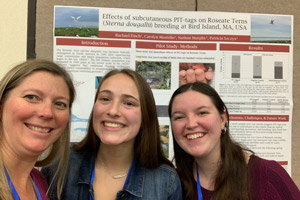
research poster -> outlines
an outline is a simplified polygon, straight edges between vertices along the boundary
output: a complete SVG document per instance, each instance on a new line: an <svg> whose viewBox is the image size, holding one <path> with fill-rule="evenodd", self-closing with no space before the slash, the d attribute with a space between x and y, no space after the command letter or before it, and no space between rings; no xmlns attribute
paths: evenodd
<svg viewBox="0 0 300 200"><path fill-rule="evenodd" d="M201 69L205 75L203 80L214 87L225 102L230 114L230 132L234 139L252 150L259 156L278 161L291 175L291 130L293 105L292 96L293 56L293 15L216 12L149 10L88 7L54 6L53 50L54 60L66 69L72 76L77 92L77 96L72 111L72 124L71 141L76 142L81 140L86 134L88 120L94 101L95 92L102 77L111 69L129 68L138 71L145 79L152 89L156 102L159 119L162 145L165 153L171 160L173 156L172 136L167 110L168 103L171 95L188 71Z"/></svg>

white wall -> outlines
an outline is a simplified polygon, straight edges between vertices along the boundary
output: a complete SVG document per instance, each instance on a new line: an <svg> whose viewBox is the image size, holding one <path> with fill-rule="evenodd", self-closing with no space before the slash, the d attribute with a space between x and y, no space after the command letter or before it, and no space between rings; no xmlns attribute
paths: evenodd
<svg viewBox="0 0 300 200"><path fill-rule="evenodd" d="M6 72L16 64L26 60L27 52L27 18L28 4L28 0L0 0L0 45L0 78L2 78Z"/></svg>

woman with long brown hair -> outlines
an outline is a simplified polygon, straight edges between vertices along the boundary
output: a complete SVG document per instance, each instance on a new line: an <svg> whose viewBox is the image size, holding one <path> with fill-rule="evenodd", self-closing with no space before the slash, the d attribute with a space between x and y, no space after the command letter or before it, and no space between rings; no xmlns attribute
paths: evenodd
<svg viewBox="0 0 300 200"><path fill-rule="evenodd" d="M154 200L178 200L182 199L181 186L180 181L175 169L172 164L164 155L161 148L159 128L154 98L151 89L143 77L133 70L127 69L121 70L113 70L106 74L101 81L97 90L91 115L90 116L87 135L82 141L72 147L71 152L67 178L63 190L62 196L64 199L81 200L119 199ZM42 170L50 182L51 181L55 170L55 165ZM50 193L50 199L56 199L54 194Z"/></svg>
<svg viewBox="0 0 300 200"><path fill-rule="evenodd" d="M170 101L168 110L171 121L173 135L174 149L176 167L182 183L183 189L183 198L186 200L246 200L275 200L273 199L295 200L300 199L300 191L286 171L275 161L271 161L263 159L257 156L251 151L243 147L231 139L229 132L229 116L228 111L224 103L216 91L208 84L200 82L196 82L183 85L176 90L173 94Z"/></svg>

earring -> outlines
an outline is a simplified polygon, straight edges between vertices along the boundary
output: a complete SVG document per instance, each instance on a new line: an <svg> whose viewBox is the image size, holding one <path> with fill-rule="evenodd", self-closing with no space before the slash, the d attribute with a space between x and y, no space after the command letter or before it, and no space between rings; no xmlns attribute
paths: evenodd
<svg viewBox="0 0 300 200"><path fill-rule="evenodd" d="M223 130L222 128L221 134L225 134L227 130L226 125Z"/></svg>

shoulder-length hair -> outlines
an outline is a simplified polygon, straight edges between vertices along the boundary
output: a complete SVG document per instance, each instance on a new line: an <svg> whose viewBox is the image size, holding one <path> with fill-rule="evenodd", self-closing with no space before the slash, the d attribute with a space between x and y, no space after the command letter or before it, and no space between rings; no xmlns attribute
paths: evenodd
<svg viewBox="0 0 300 200"><path fill-rule="evenodd" d="M241 199L246 200L248 199L247 165L243 151L248 149L243 148L237 143L232 140L229 131L229 114L226 105L215 90L208 84L200 82L196 82L183 85L174 92L169 102L168 113L171 120L173 100L179 95L191 90L201 93L209 97L221 116L226 111L227 117L227 123L225 124L225 128L222 132L221 137L221 162L217 174L215 178L214 191L212 199L218 200L219 199L234 200ZM193 168L194 158L181 148L173 137L174 154L176 167L183 186L183 191L184 199L189 200L194 198L194 194L195 192L193 186L194 181L193 172Z"/></svg>
<svg viewBox="0 0 300 200"><path fill-rule="evenodd" d="M156 110L155 101L151 89L143 77L137 72L130 69L125 69L119 70L115 69L107 73L101 80L95 96L94 103L97 101L98 95L102 85L108 78L118 74L123 74L131 78L134 82L138 90L139 95L141 108L142 118L141 126L138 134L135 139L134 148L134 152L135 156L141 163L144 167L149 168L157 168L160 164L165 163L172 164L168 159L166 159L162 151L160 140L160 135L157 114ZM89 117L88 130L87 134L83 140L74 146L76 150L81 150L90 149L97 152L101 142L99 138L96 134L93 125L92 121L93 117L93 109Z"/></svg>
<svg viewBox="0 0 300 200"><path fill-rule="evenodd" d="M69 91L69 95L70 115L71 117L71 107L75 97L75 89L71 78L69 74L61 67L54 62L45 60L33 59L34 60L29 60L19 64L8 71L2 79L0 83L0 103L2 106L7 99L10 91L19 86L25 78L32 74L36 72L41 71L47 72L56 76L62 77L65 81L67 85ZM57 190L58 196L60 196L62 189L64 178L66 172L69 155L70 131L70 120L66 126L62 134L45 152L36 162L34 166L39 167L45 166L49 164L54 160L56 156L60 157L58 168L55 175L55 179L57 179ZM10 198L11 194L6 180L1 153L0 154L0 199L6 199ZM0 141L2 141L3 129L3 125L0 119ZM5 113L1 113L2 116Z"/></svg>

